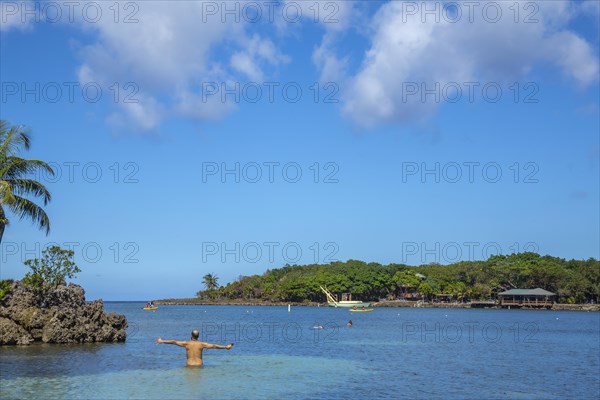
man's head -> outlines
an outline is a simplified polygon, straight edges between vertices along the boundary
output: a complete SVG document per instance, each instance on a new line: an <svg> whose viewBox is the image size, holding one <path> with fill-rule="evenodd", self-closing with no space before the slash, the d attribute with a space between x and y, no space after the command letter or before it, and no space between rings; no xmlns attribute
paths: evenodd
<svg viewBox="0 0 600 400"><path fill-rule="evenodd" d="M197 340L199 337L199 331L197 330L193 330L191 333L191 337L193 340Z"/></svg>

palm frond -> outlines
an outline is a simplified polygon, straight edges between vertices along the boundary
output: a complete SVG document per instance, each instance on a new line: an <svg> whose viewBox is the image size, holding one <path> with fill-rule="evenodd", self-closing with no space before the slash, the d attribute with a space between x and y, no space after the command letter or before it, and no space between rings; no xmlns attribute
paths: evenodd
<svg viewBox="0 0 600 400"><path fill-rule="evenodd" d="M21 149L29 150L31 142L29 134L25 128L21 126L10 126L6 121L2 120L0 124L0 153L12 155L17 154Z"/></svg>
<svg viewBox="0 0 600 400"><path fill-rule="evenodd" d="M5 228L8 223L3 206L7 208L22 220L26 218L30 219L48 234L50 229L50 222L48 216L42 208L26 197L34 197L41 198L45 206L51 199L51 194L43 184L34 179L30 176L40 171L46 172L48 176L54 176L54 171L50 165L43 161L37 160L29 160L19 157L19 153L30 148L31 141L27 129L21 126L11 126L6 120L0 120L0 241Z"/></svg>
<svg viewBox="0 0 600 400"><path fill-rule="evenodd" d="M25 198L19 196L15 196L15 201L6 205L10 210L22 220L26 218L31 219L40 229L45 230L46 234L48 234L50 230L50 221L44 210L39 206L33 202Z"/></svg>
<svg viewBox="0 0 600 400"><path fill-rule="evenodd" d="M3 207L0 204L0 226L3 225L7 225L9 224L9 220L6 218Z"/></svg>
<svg viewBox="0 0 600 400"><path fill-rule="evenodd" d="M46 172L50 176L54 176L54 171L50 165L43 161L37 160L27 160L14 156L10 156L3 159L0 158L0 179L18 178L33 174L41 170Z"/></svg>
<svg viewBox="0 0 600 400"><path fill-rule="evenodd" d="M18 178L16 179L8 179L5 181L9 184L13 194L21 196L24 195L31 195L35 197L41 197L46 206L51 199L51 194L44 185L32 179Z"/></svg>
<svg viewBox="0 0 600 400"><path fill-rule="evenodd" d="M15 201L10 184L6 181L2 180L0 180L0 205L3 204L8 204Z"/></svg>

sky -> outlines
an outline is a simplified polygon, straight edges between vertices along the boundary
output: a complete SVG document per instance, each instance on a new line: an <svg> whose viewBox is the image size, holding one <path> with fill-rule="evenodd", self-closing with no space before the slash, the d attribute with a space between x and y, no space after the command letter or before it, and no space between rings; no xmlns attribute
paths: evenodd
<svg viewBox="0 0 600 400"><path fill-rule="evenodd" d="M52 192L52 201L44 208L52 221L49 235L12 215L0 246L0 278L20 279L27 271L23 261L38 257L50 244L72 249L81 271L74 281L86 289L87 299L134 300L195 296L206 273L217 274L220 284L287 265L350 260L413 265L487 259L490 255L530 251L568 259L600 258L600 179L599 6L597 1L388 2L316 1L231 2L198 1L56 2L0 1L0 118L30 129L33 147L21 156L50 162L56 175L31 174Z"/></svg>

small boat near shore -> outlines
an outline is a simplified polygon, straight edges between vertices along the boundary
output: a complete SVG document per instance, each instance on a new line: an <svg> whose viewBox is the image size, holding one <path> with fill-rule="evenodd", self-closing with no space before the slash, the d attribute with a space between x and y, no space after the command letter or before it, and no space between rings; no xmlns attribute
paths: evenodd
<svg viewBox="0 0 600 400"><path fill-rule="evenodd" d="M143 310L150 311L154 311L158 309L158 305L157 307L152 301L148 302L147 302L143 308Z"/></svg>
<svg viewBox="0 0 600 400"><path fill-rule="evenodd" d="M337 301L334 297L332 293L331 293L324 287L320 286L320 288L325 294L327 298L327 302L329 307L333 307L337 308L339 307L343 308L366 307L370 306L369 302L358 301L356 300L351 300L351 295L347 294L343 294L343 297L341 301Z"/></svg>
<svg viewBox="0 0 600 400"><path fill-rule="evenodd" d="M348 310L351 312L371 312L375 310L372 308L368 309L352 309Z"/></svg>

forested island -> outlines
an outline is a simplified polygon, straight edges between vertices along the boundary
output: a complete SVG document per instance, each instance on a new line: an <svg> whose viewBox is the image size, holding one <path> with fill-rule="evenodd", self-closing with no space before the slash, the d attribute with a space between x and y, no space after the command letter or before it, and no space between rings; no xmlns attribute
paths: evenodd
<svg viewBox="0 0 600 400"><path fill-rule="evenodd" d="M592 258L585 260L569 260L532 253L521 253L509 255L495 255L484 261L465 261L447 265L434 263L417 266L398 264L383 265L354 260L327 264L291 265L276 269L268 270L263 275L241 276L235 281L219 287L216 275L210 273L204 277L204 290L197 292L197 301L202 302L259 302L282 303L325 302L325 297L319 286L325 286L334 294L351 293L355 298L367 301L386 300L410 300L433 301L440 296L459 303L495 299L498 293L515 288L542 288L558 295L558 303L571 304L597 304L600 297L600 261Z"/></svg>

